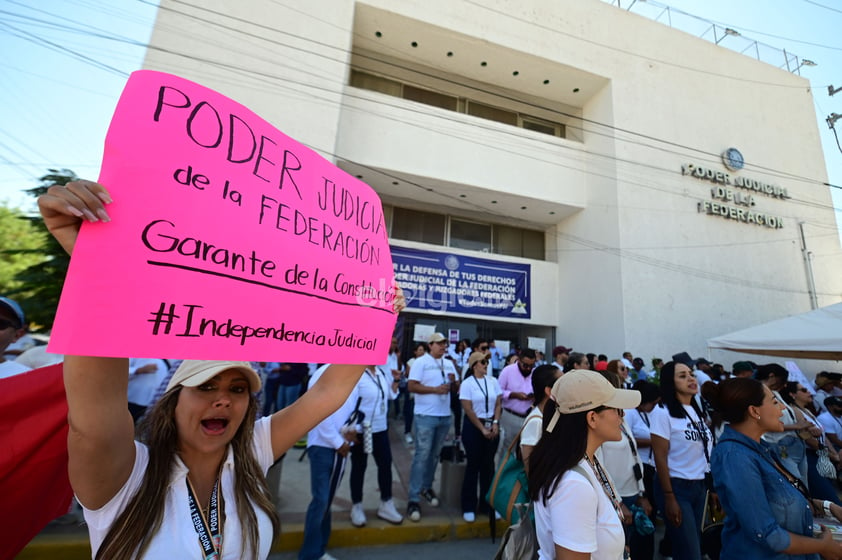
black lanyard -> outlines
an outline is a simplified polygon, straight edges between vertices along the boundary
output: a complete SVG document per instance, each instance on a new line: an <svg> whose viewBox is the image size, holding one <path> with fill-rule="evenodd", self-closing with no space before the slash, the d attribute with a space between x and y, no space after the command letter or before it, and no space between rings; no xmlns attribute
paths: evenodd
<svg viewBox="0 0 842 560"><path fill-rule="evenodd" d="M197 500L189 478L187 478L188 500L192 519L205 560L211 560L221 558L222 546L222 524L220 520L220 511L224 509L222 505L223 499L219 492L219 476L215 484L210 500L208 515L206 520L204 513L198 506Z"/></svg>
<svg viewBox="0 0 842 560"><path fill-rule="evenodd" d="M687 417L693 427L699 434L703 447L704 454L708 465L710 465L710 456L708 448L708 432L706 423L704 421L700 412L696 407L691 405L697 416L698 421L698 425L692 419L688 413Z"/></svg>
<svg viewBox="0 0 842 560"><path fill-rule="evenodd" d="M489 410L489 405L487 385L487 379L483 378L485 387L484 390L479 384L479 382L475 375L473 377L475 381L477 386L485 398L485 410L486 414L485 419L486 419L494 415Z"/></svg>
<svg viewBox="0 0 842 560"><path fill-rule="evenodd" d="M623 434L627 439L632 452L636 460L638 458L638 454L636 445L634 439L626 430L624 424L621 424L620 427Z"/></svg>
<svg viewBox="0 0 842 560"><path fill-rule="evenodd" d="M377 406L380 402L385 403L385 393L383 389L382 385L379 379L379 374L373 374L369 369L365 369L366 373L371 380L376 386L380 394L380 398L375 402L375 406L372 411L372 415L371 419L373 419L378 407Z"/></svg>

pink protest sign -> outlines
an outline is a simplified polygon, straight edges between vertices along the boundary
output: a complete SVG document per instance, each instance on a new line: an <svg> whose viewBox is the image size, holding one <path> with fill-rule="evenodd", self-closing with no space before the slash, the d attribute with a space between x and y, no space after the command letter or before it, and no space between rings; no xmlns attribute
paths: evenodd
<svg viewBox="0 0 842 560"><path fill-rule="evenodd" d="M83 355L377 364L385 362L394 323L394 280L382 205L372 189L284 134L246 108L216 92L176 76L150 71L133 72L119 101L107 135L100 180L115 201L107 207L112 222L85 223L76 245L49 346L52 352Z"/></svg>

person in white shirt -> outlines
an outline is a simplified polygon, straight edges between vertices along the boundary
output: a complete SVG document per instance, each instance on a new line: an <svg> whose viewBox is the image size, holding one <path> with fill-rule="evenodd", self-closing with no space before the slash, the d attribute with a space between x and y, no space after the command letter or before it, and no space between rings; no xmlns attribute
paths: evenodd
<svg viewBox="0 0 842 560"><path fill-rule="evenodd" d="M359 393L360 382L353 388L346 401L333 413L308 432L307 439L307 451L311 481L311 500L306 511L303 542L298 556L299 560L316 560L324 557L331 530L331 515L330 508L337 488L343 475L348 454L358 432L356 412L360 410L361 401ZM308 383L308 391L314 385L327 369L330 364L326 364L315 372Z"/></svg>
<svg viewBox="0 0 842 560"><path fill-rule="evenodd" d="M452 362L444 357L447 340L441 333L435 333L429 338L430 352L417 359L410 369L408 385L409 391L415 394L415 451L411 468L408 500L407 515L414 523L421 520L420 496L423 496L430 505L437 508L439 500L432 488L433 481L441 450L451 424L450 394L453 389L458 387L458 374Z"/></svg>
<svg viewBox="0 0 842 560"><path fill-rule="evenodd" d="M367 520L362 506L364 477L369 453L373 456L377 467L377 478L381 501L377 513L378 517L394 524L401 524L404 518L397 512L392 499L392 457L388 429L388 402L398 397L398 379L394 377L394 370L387 365L378 367L371 366L366 369L357 386L361 400L359 408L365 415L363 422L363 432L357 439L356 445L351 447L351 460L350 487L352 502L350 515L352 524L357 527L365 526ZM365 440L367 431L370 435L370 449L366 449Z"/></svg>
<svg viewBox="0 0 842 560"><path fill-rule="evenodd" d="M329 365L317 384L291 406L257 421L258 401L254 395L261 387L260 377L248 362L184 360L171 378L166 393L150 410L138 440L127 406L128 358L66 355L63 368L69 414L68 471L71 486L83 509L95 558L186 558L209 557L266 559L279 524L265 477L269 467L306 433L343 404L364 371L364 365ZM46 228L69 255L73 252L83 219L108 233L111 219L105 208L113 199L103 185L83 180L53 186L37 200ZM393 308L397 313L405 307L405 298L397 288Z"/></svg>
<svg viewBox="0 0 842 560"><path fill-rule="evenodd" d="M687 364L669 361L661 369L660 384L662 404L654 409L650 416L651 442L654 453L658 480L655 491L659 509L664 512L667 534L672 545L673 559L678 560L701 560L700 532L707 489L706 475L709 471L709 460L713 439L702 412L695 398L700 389L693 372Z"/></svg>
<svg viewBox="0 0 842 560"><path fill-rule="evenodd" d="M13 343L21 338L26 332L24 313L20 307L15 301L5 297L0 297L0 379L29 371L30 368L22 364L5 358L4 353L7 348Z"/></svg>
<svg viewBox="0 0 842 560"><path fill-rule="evenodd" d="M616 388L596 371L574 370L563 375L555 383L545 412L552 414L546 430L530 456L529 493L533 505L540 560L587 558L594 560L619 560L623 558L625 544L620 497L610 477L596 457L596 451L604 442L620 440L623 409L636 407L640 400L640 393Z"/></svg>
<svg viewBox="0 0 842 560"><path fill-rule="evenodd" d="M167 375L169 368L164 360L147 358L129 358L129 377L127 395L129 411L136 422L142 418L147 409L151 405L155 392L162 380Z"/></svg>
<svg viewBox="0 0 842 560"><path fill-rule="evenodd" d="M563 375L562 370L551 364L546 364L532 370L532 386L534 397L533 407L528 414L521 429L519 442L524 468L528 474L529 466L529 458L535 446L540 439L543 432L543 411L550 398L551 390L556 380Z"/></svg>
<svg viewBox="0 0 842 560"><path fill-rule="evenodd" d="M488 374L489 362L485 352L477 351L470 356L466 376L460 386L459 398L464 411L462 435L467 461L461 492L461 502L464 521L475 522L478 503L481 509L489 509L485 498L494 474L494 458L499 442L499 421L502 409L502 393L497 380ZM476 488L479 481L479 500Z"/></svg>
<svg viewBox="0 0 842 560"><path fill-rule="evenodd" d="M622 501L623 511L626 520L633 521L632 507L640 507L646 516L650 516L653 508L645 495L642 460L628 421L628 413L637 409L630 409L626 414L621 425L622 437L620 441L606 441L597 452L597 456L611 477ZM637 560L651 559L654 551L654 534L644 536L637 533L633 527L633 522L624 526L631 557ZM606 371L600 373L617 388L621 388L620 378L614 372Z"/></svg>

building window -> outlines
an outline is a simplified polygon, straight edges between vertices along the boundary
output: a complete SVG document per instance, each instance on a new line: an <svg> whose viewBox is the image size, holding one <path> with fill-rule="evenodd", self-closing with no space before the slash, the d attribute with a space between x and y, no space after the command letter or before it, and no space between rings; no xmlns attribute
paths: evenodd
<svg viewBox="0 0 842 560"><path fill-rule="evenodd" d="M402 85L400 82L379 76L355 70L351 70L350 85L357 88L364 89L398 97L401 96Z"/></svg>
<svg viewBox="0 0 842 560"><path fill-rule="evenodd" d="M470 221L442 214L402 208L384 204L384 218L391 238L412 241L457 248L539 260L545 260L545 235L543 231L523 229L510 226Z"/></svg>
<svg viewBox="0 0 842 560"><path fill-rule="evenodd" d="M548 121L534 117L525 115L520 115L520 126L525 129L550 135L564 138L566 133L565 125Z"/></svg>
<svg viewBox="0 0 842 560"><path fill-rule="evenodd" d="M456 111L458 104L458 97L451 96L428 90L404 84L402 97L405 99L448 110Z"/></svg>
<svg viewBox="0 0 842 560"><path fill-rule="evenodd" d="M392 215L392 223L391 236L397 239L440 245L444 245L445 238L446 216L433 213L394 207Z"/></svg>
<svg viewBox="0 0 842 560"><path fill-rule="evenodd" d="M484 104L469 100L467 103L467 113L473 116L514 126L518 125L518 114L515 112Z"/></svg>
<svg viewBox="0 0 842 560"><path fill-rule="evenodd" d="M456 112L462 112L477 117L557 137L566 138L566 128L564 124L542 119L507 109L411 85L392 79L367 73L359 70L351 70L350 85L362 89L373 91Z"/></svg>
<svg viewBox="0 0 842 560"><path fill-rule="evenodd" d="M486 252L490 252L492 247L492 225L465 221L451 217L450 224L449 247Z"/></svg>

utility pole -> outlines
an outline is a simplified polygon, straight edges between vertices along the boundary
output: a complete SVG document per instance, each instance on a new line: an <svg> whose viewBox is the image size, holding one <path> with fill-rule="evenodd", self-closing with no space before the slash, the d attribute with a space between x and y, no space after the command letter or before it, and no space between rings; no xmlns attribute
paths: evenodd
<svg viewBox="0 0 842 560"><path fill-rule="evenodd" d="M806 239L804 233L804 222L802 221L798 223L800 240L802 255L804 260L808 287L808 292L810 299L811 309L816 310L818 307L817 297L811 261L811 253L807 250Z"/></svg>

